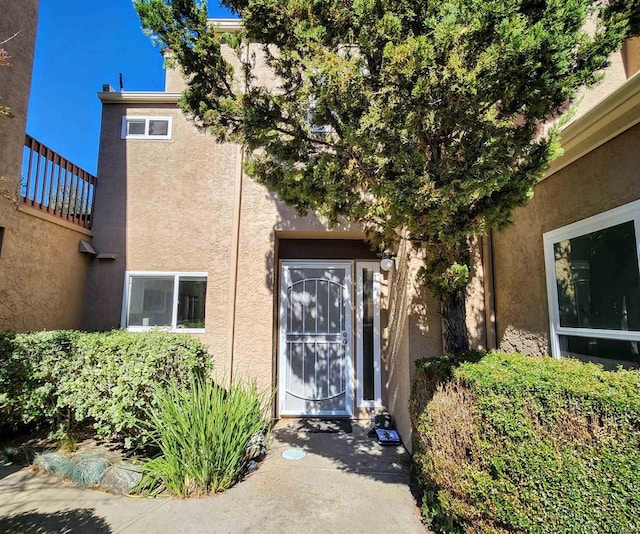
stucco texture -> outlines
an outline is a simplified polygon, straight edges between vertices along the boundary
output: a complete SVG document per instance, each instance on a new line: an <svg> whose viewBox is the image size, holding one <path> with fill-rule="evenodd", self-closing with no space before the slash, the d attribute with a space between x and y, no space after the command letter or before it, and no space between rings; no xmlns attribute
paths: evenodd
<svg viewBox="0 0 640 534"><path fill-rule="evenodd" d="M86 327L99 330L120 325L125 271L202 271L208 273L205 333L197 335L210 346L219 376L253 376L263 386L274 389L277 384L280 263L279 244L283 240L330 240L341 259L363 259L361 251L346 252L339 240L363 240L360 227L344 223L332 228L312 214L302 217L242 172L244 155L240 147L215 143L210 137L197 131L174 105L104 104L100 147L98 205L94 223L96 252L113 255L116 259L93 262L87 294ZM419 288L415 278L422 259L405 245L398 252L397 270L382 275L381 329L383 404L392 412L406 444L410 444L410 426L407 408L415 359L440 355L442 338L438 301ZM173 131L171 140L120 140L122 115L173 116ZM484 346L484 307L480 250L476 246L474 283L468 301L472 346ZM266 86L275 82L261 57L260 48L251 46L256 58L254 73ZM177 71L167 71L166 90L173 93L185 87ZM368 411L353 409L356 417L368 417ZM352 361L355 370L355 342Z"/></svg>
<svg viewBox="0 0 640 534"><path fill-rule="evenodd" d="M214 355L224 351L233 202L235 166L238 149L234 146L217 144L194 128L174 105L146 106L104 105L98 172L100 186L97 191L94 224L94 247L97 252L115 258L94 261L90 272L85 313L85 327L92 330L108 329L120 326L125 271L208 272L206 333L202 338L214 348ZM170 140L120 140L121 121L124 115L173 117L172 135Z"/></svg>
<svg viewBox="0 0 640 534"><path fill-rule="evenodd" d="M209 345L219 376L253 376L264 386L272 389L276 384L278 330L277 319L280 264L278 245L280 239L364 239L359 227L344 224L329 228L313 214L303 218L242 172L242 150L236 146L216 143L205 134L198 132L174 105L104 104L93 242L96 253L116 258L93 261L87 288L84 326L94 331L120 326L125 271L208 272L205 333L197 336ZM382 325L383 401L396 417L405 436L409 435L407 407L414 358L438 355L441 350L440 322L436 301L421 293L414 283L420 262L409 250L400 253L397 272L383 276ZM173 117L173 132L170 140L121 140L120 135L122 115Z"/></svg>
<svg viewBox="0 0 640 534"><path fill-rule="evenodd" d="M91 240L86 234L18 210L20 204L18 198L25 131L39 3L35 0L25 0L20 2L4 2L0 21L0 40L16 35L3 45L10 57L11 67L0 67L0 95L3 104L9 106L14 116L10 118L0 116L0 227L5 228L0 255L0 332L8 329L16 331L67 328L78 328L81 322L86 272L89 260L87 256L77 252L80 239Z"/></svg>
<svg viewBox="0 0 640 534"><path fill-rule="evenodd" d="M79 241L88 239L86 235L25 213L17 212L6 229L0 268L0 332L9 329L15 331L64 329L77 329L81 326L86 274L90 260L89 256L78 252Z"/></svg>
<svg viewBox="0 0 640 534"><path fill-rule="evenodd" d="M547 354L549 350L549 323L543 245L543 233L633 201L640 198L640 125L637 125L536 185L533 199L525 206L515 211L513 224L502 232L495 232L493 236L495 298L498 342L501 349L535 355Z"/></svg>
<svg viewBox="0 0 640 534"><path fill-rule="evenodd" d="M627 40L624 45L622 51L622 56L624 61L625 71L628 78L640 71L640 37L635 37Z"/></svg>

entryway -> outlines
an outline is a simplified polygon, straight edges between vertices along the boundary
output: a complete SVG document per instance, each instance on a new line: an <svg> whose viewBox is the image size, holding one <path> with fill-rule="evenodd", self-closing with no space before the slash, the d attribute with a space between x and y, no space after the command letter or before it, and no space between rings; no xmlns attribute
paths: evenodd
<svg viewBox="0 0 640 534"><path fill-rule="evenodd" d="M297 260L280 262L279 364L279 416L352 416L355 408L373 408L382 406L380 366L380 274L378 262L364 261Z"/></svg>
<svg viewBox="0 0 640 534"><path fill-rule="evenodd" d="M234 533L275 532L285 534L303 532L307 534L385 532L416 534L425 533L408 486L410 456L402 447L382 447L367 435L367 428L354 425L352 433L322 433L300 431L300 425L287 419L274 428L272 445L265 461L255 473L226 492L204 499L133 499L61 484L57 479L36 474L26 469L10 474L0 466L0 532L84 532L133 534L150 533L158 534L182 532L230 532ZM286 460L281 453L293 448L305 451L304 459Z"/></svg>

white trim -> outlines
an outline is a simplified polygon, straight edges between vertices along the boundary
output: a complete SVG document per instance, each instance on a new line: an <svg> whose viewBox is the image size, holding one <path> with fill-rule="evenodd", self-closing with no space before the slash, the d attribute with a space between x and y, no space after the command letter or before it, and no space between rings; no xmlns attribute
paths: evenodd
<svg viewBox="0 0 640 534"><path fill-rule="evenodd" d="M382 408L381 382L380 335L380 263L376 261L357 261L356 266L356 338L357 370L356 376L357 388L356 405L360 408ZM363 385L362 381L364 374L364 353L363 327L364 309L363 274L364 269L373 269L373 307L374 329L373 333L374 369L374 400L363 400Z"/></svg>
<svg viewBox="0 0 640 534"><path fill-rule="evenodd" d="M640 199L619 207L612 209L543 234L543 241L549 316L550 324L550 342L552 355L557 358L561 358L561 352L559 336L564 335L630 341L640 341L640 331L611 330L587 328L564 327L560 326L559 308L554 249L554 245L561 241L578 237L628 222L634 222L638 263L640 267Z"/></svg>
<svg viewBox="0 0 640 534"><path fill-rule="evenodd" d="M216 31L235 32L240 31L243 27L243 23L242 19L220 18L211 18L207 20L211 24L215 26Z"/></svg>
<svg viewBox="0 0 640 534"><path fill-rule="evenodd" d="M547 178L640 122L640 73L639 71L583 115L566 125L561 131L561 144L564 152L562 156L553 161L542 179Z"/></svg>
<svg viewBox="0 0 640 534"><path fill-rule="evenodd" d="M546 241L551 240L555 243L562 240L569 239L590 233L633 220L640 215L640 199L615 208L611 209L551 231L544 233L542 238Z"/></svg>
<svg viewBox="0 0 640 534"><path fill-rule="evenodd" d="M353 412L353 401L354 379L352 360L353 331L352 326L352 305L351 301L352 285L351 273L353 261L342 261L308 260L306 261L280 261L280 268L279 330L278 353L278 388L279 400L278 404L279 416L351 416ZM346 384L345 393L345 410L335 410L318 412L286 410L284 406L285 399L287 366L286 357L286 348L287 318L286 313L288 278L288 268L316 268L324 267L330 269L344 269L345 276L344 283L345 332L348 332L345 359L346 364L345 375Z"/></svg>
<svg viewBox="0 0 640 534"><path fill-rule="evenodd" d="M122 92L108 91L106 92L98 92L97 95L102 103L126 103L149 104L176 104L180 101L181 93L177 93L154 91L136 91Z"/></svg>
<svg viewBox="0 0 640 534"><path fill-rule="evenodd" d="M126 271L124 280L121 319L121 328L133 332L164 331L174 333L198 334L205 333L205 328L177 328L177 315L179 284L180 278L203 278L208 282L208 273L204 272L147 271ZM173 278L174 287L173 289L172 318L172 325L160 327L154 326L128 326L129 306L131 287L131 280L136 277L155 278Z"/></svg>
<svg viewBox="0 0 640 534"><path fill-rule="evenodd" d="M121 139L136 139L159 140L166 140L171 139L172 133L172 116L157 116L135 115L122 115L121 132ZM159 135L153 135L149 133L150 125L151 121L167 121L167 134ZM145 129L144 134L130 134L127 130L127 124L134 121L144 121L145 125Z"/></svg>

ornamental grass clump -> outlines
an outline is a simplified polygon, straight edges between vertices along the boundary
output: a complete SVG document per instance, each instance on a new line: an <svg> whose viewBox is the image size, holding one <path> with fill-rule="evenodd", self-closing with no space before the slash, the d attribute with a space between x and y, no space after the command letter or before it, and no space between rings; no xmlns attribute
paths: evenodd
<svg viewBox="0 0 640 534"><path fill-rule="evenodd" d="M108 451L99 447L98 449L82 451L72 455L67 455L56 452L51 452L39 454L33 464L49 473L69 479L76 484L84 487L97 485L102 475L111 464Z"/></svg>
<svg viewBox="0 0 640 534"><path fill-rule="evenodd" d="M259 389L255 382L235 381L228 390L205 378L194 378L187 387L170 386L156 389L156 406L148 410L148 419L145 423L161 452L159 456L148 461L143 467L144 476L139 486L140 491L154 494L165 490L177 496L201 496L225 490L242 478L248 460L245 453L246 445L255 433L266 431L269 420L266 409L270 398L267 392Z"/></svg>

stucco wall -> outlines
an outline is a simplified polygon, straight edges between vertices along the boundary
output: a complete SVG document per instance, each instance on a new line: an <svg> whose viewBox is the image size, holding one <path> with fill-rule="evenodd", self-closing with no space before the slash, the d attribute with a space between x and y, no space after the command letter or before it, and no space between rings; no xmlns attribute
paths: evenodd
<svg viewBox="0 0 640 534"><path fill-rule="evenodd" d="M397 259L397 268L387 279L388 302L384 305L387 326L383 333L383 365L385 369L386 381L382 386L388 390L388 407L406 446L411 449L411 426L408 410L408 406L415 366L415 361L419 359L439 356L442 352L442 335L438 300L430 295L418 285L416 277L418 270L422 264L422 259L406 243L400 246Z"/></svg>
<svg viewBox="0 0 640 534"><path fill-rule="evenodd" d="M622 50L622 56L624 61L625 71L628 78L640 71L640 37L635 37L627 40L625 43Z"/></svg>
<svg viewBox="0 0 640 534"><path fill-rule="evenodd" d="M200 134L174 105L104 104L101 138L93 245L98 254L114 255L116 260L93 260L87 289L85 326L91 330L120 326L125 271L208 271L206 333L197 335L210 346L219 374L256 376L262 385L269 387L276 385L277 321L279 272L278 241L282 238L309 239L363 239L360 228L344 224L330 229L315 216L301 217L241 171L242 152L238 146L216 144L207 134ZM401 431L407 440L410 434L407 407L414 359L438 355L441 350L441 335L437 301L421 293L414 282L420 260L405 250L398 261L399 271L383 276L382 328L383 399L398 421ZM172 140L120 140L122 115L173 116Z"/></svg>
<svg viewBox="0 0 640 534"><path fill-rule="evenodd" d="M91 258L77 251L80 239L89 240L86 235L25 213L15 211L5 232L2 256L0 262L0 332L9 329L15 331L64 329L75 329L81 327L86 273Z"/></svg>
<svg viewBox="0 0 640 534"><path fill-rule="evenodd" d="M241 150L238 146L218 144L205 134L199 133L174 105L144 105L104 104L101 139L93 246L98 253L116 256L114 260L94 260L89 278L86 304L85 327L99 330L120 326L125 271L199 271L208 273L205 333L198 336L211 347L220 374L231 372L231 348L233 344L233 373L257 376L262 385L271 386L273 382L274 321L276 301L274 290L277 283L278 271L275 242L277 236L363 238L360 230L342 226L327 234L324 224L313 216L301 218L241 172ZM168 140L120 140L122 115L173 116L172 138Z"/></svg>
<svg viewBox="0 0 640 534"><path fill-rule="evenodd" d="M38 0L4 3L0 22L0 42L17 33L15 37L3 45L10 56L11 67L0 67L0 101L11 108L14 118L0 117L0 227L5 228L0 259L0 332L9 329L16 331L63 328L79 328L81 320L86 268L89 260L86 255L78 253L78 244L81 239L91 239L85 234L17 210L27 110L30 90L38 7Z"/></svg>
<svg viewBox="0 0 640 534"><path fill-rule="evenodd" d="M521 351L527 354L538 355L547 353L549 349L548 331L549 327L543 245L542 238L543 233L613 208L640 198L640 126L637 125L541 182L535 188L535 195L529 204L515 212L513 224L502 232L495 232L493 238L496 312L498 341L501 349Z"/></svg>
<svg viewBox="0 0 640 534"><path fill-rule="evenodd" d="M229 257L231 246L231 213L233 208L234 180L237 148L230 145L218 145L205 135L199 133L174 105L142 105L106 104L103 109L98 176L100 186L97 191L94 224L94 247L99 254L113 255L116 259L94 260L89 276L85 317L85 328L96 330L120 327L124 277L125 271L161 271L208 272L206 334L201 337L214 348L214 355L224 354L227 310ZM173 116L171 140L120 140L121 122L124 115L151 116Z"/></svg>
<svg viewBox="0 0 640 534"><path fill-rule="evenodd" d="M10 107L15 116L11 119L0 115L0 177L4 177L4 182L0 182L1 188L13 195L19 183L19 177L30 89L38 9L38 0L23 0L25 1L4 3L0 20L0 42L16 34L13 38L0 47L8 52L11 66L0 66L0 103ZM0 215L4 217L8 206L3 202Z"/></svg>

